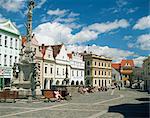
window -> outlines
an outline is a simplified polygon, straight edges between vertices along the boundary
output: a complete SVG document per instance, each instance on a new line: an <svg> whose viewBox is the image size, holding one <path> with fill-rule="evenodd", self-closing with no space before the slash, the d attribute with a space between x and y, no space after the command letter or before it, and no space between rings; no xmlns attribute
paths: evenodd
<svg viewBox="0 0 150 118"><path fill-rule="evenodd" d="M102 63L102 68L103 66L103 61Z"/></svg>
<svg viewBox="0 0 150 118"><path fill-rule="evenodd" d="M10 66L12 66L12 56L10 56Z"/></svg>
<svg viewBox="0 0 150 118"><path fill-rule="evenodd" d="M13 41L13 38L10 38L10 48L12 48L12 47L13 43L12 45Z"/></svg>
<svg viewBox="0 0 150 118"><path fill-rule="evenodd" d="M108 67L110 67L110 63L108 63Z"/></svg>
<svg viewBox="0 0 150 118"><path fill-rule="evenodd" d="M15 49L17 49L17 38L15 41Z"/></svg>
<svg viewBox="0 0 150 118"><path fill-rule="evenodd" d="M95 65L96 67L96 63L95 61Z"/></svg>
<svg viewBox="0 0 150 118"><path fill-rule="evenodd" d="M63 75L65 75L64 68L63 70Z"/></svg>
<svg viewBox="0 0 150 118"><path fill-rule="evenodd" d="M7 66L7 55L4 55L4 66Z"/></svg>
<svg viewBox="0 0 150 118"><path fill-rule="evenodd" d="M0 66L1 64L1 53L0 55Z"/></svg>
<svg viewBox="0 0 150 118"><path fill-rule="evenodd" d="M2 46L2 35L0 35L0 46Z"/></svg>
<svg viewBox="0 0 150 118"><path fill-rule="evenodd" d="M5 43L4 44L6 48L7 46L7 36L5 36Z"/></svg>
<svg viewBox="0 0 150 118"><path fill-rule="evenodd" d="M100 63L99 61L99 65L100 67Z"/></svg>
<svg viewBox="0 0 150 118"><path fill-rule="evenodd" d="M87 75L90 75L90 71L88 69L87 71Z"/></svg>
<svg viewBox="0 0 150 118"><path fill-rule="evenodd" d="M95 79L95 84L97 84L97 81Z"/></svg>
<svg viewBox="0 0 150 118"><path fill-rule="evenodd" d="M106 76L106 71L105 74Z"/></svg>
<svg viewBox="0 0 150 118"><path fill-rule="evenodd" d="M78 70L77 72L77 77L78 75Z"/></svg>
<svg viewBox="0 0 150 118"><path fill-rule="evenodd" d="M90 62L88 60L87 63L88 67L90 64Z"/></svg>
<svg viewBox="0 0 150 118"><path fill-rule="evenodd" d="M100 85L100 79L99 81L99 87Z"/></svg>
<svg viewBox="0 0 150 118"><path fill-rule="evenodd" d="M53 68L51 66L50 71L51 75L53 72Z"/></svg>
<svg viewBox="0 0 150 118"><path fill-rule="evenodd" d="M72 76L74 76L74 71L72 71Z"/></svg>
<svg viewBox="0 0 150 118"><path fill-rule="evenodd" d="M45 75L47 72L47 67L45 67Z"/></svg>
<svg viewBox="0 0 150 118"><path fill-rule="evenodd" d="M59 68L57 68L57 75L59 75Z"/></svg>
<svg viewBox="0 0 150 118"><path fill-rule="evenodd" d="M103 72L102 70L102 74L103 76Z"/></svg>
<svg viewBox="0 0 150 118"><path fill-rule="evenodd" d="M81 78L83 75L83 71L81 71Z"/></svg>
<svg viewBox="0 0 150 118"><path fill-rule="evenodd" d="M96 72L95 70L95 74L96 76Z"/></svg>
<svg viewBox="0 0 150 118"><path fill-rule="evenodd" d="M99 74L100 76L100 72L99 70Z"/></svg>
<svg viewBox="0 0 150 118"><path fill-rule="evenodd" d="M107 66L106 62L105 64L105 68Z"/></svg>
<svg viewBox="0 0 150 118"><path fill-rule="evenodd" d="M15 56L15 64L17 61L17 56Z"/></svg>

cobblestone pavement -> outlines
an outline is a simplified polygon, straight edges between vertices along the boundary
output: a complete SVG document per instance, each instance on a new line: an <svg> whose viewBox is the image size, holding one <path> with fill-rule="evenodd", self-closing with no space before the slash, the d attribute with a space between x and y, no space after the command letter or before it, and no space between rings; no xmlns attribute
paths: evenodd
<svg viewBox="0 0 150 118"><path fill-rule="evenodd" d="M53 102L45 103L41 101L33 103L28 103L24 101L20 100L15 103L0 103L0 118L125 118L148 118L150 102L149 101L149 96L147 93L138 91L136 90L125 89L118 91L120 90L114 89L116 90L110 90L107 92L100 92L92 93L84 95L77 94L73 96L73 100L69 101L70 102L65 101L59 102Z"/></svg>

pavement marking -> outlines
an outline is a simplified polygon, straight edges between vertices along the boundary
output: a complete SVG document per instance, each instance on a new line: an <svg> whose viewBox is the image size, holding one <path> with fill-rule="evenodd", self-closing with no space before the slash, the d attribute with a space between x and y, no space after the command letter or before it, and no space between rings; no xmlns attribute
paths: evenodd
<svg viewBox="0 0 150 118"><path fill-rule="evenodd" d="M35 108L23 107L13 107L9 106L11 107L3 106L2 105L2 109L14 108L17 109L37 109L39 108Z"/></svg>
<svg viewBox="0 0 150 118"><path fill-rule="evenodd" d="M95 105L107 102L115 100L120 99L124 97L123 95L120 95L120 97L118 97L106 100L99 102L94 103L91 105Z"/></svg>
<svg viewBox="0 0 150 118"><path fill-rule="evenodd" d="M111 95L113 95L115 90L114 88L111 93Z"/></svg>
<svg viewBox="0 0 150 118"><path fill-rule="evenodd" d="M20 112L11 114L9 114L1 116L0 117L1 118L13 116L23 114L31 112L41 111L42 110L49 109L61 106L64 106L68 104L69 103L63 103L65 104L60 104L48 107L39 108L27 111Z"/></svg>
<svg viewBox="0 0 150 118"><path fill-rule="evenodd" d="M108 112L108 110L104 110L100 112L91 116L87 117L88 118L96 118L103 115L104 114Z"/></svg>
<svg viewBox="0 0 150 118"><path fill-rule="evenodd" d="M58 111L56 110L61 111L79 111L83 112L83 111L87 112L86 111L88 112L92 111L90 112L97 111L101 111L99 110L95 110L83 109L67 109L65 108L61 109L53 108L55 109L50 109L52 110L56 111L54 110Z"/></svg>

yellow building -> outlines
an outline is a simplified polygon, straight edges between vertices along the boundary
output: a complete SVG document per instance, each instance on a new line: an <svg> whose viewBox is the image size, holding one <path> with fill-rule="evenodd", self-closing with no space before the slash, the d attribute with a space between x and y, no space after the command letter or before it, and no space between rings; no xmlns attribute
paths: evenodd
<svg viewBox="0 0 150 118"><path fill-rule="evenodd" d="M143 61L143 65L144 75L144 86L145 90L150 90L150 55L148 58Z"/></svg>
<svg viewBox="0 0 150 118"><path fill-rule="evenodd" d="M84 54L85 68L85 84L88 85L95 86L93 87L100 86L107 86L107 87L111 85L111 71L112 73L111 66L111 61L113 61L109 58L103 57L105 56L100 56L93 54Z"/></svg>

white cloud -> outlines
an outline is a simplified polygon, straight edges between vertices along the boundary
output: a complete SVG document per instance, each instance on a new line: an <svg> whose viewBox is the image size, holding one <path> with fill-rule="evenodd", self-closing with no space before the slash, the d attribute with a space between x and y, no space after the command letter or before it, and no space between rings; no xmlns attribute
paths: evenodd
<svg viewBox="0 0 150 118"><path fill-rule="evenodd" d="M47 0L39 0L41 1L37 4L36 8L41 8L42 6L46 1Z"/></svg>
<svg viewBox="0 0 150 118"><path fill-rule="evenodd" d="M7 11L16 12L23 8L26 0L0 0L0 7L1 7L7 10Z"/></svg>
<svg viewBox="0 0 150 118"><path fill-rule="evenodd" d="M70 42L71 44L76 43L80 43L92 40L94 40L98 37L98 33L97 33L93 31L87 30L83 30L81 31L75 35L73 37L71 41L70 39Z"/></svg>
<svg viewBox="0 0 150 118"><path fill-rule="evenodd" d="M89 26L88 27L89 30L91 30L101 33L108 32L115 29L121 28L125 28L129 26L129 24L127 20L123 19L119 20L116 20L113 22L100 23L96 23Z"/></svg>
<svg viewBox="0 0 150 118"><path fill-rule="evenodd" d="M123 40L129 40L133 38L131 35L128 35L124 36Z"/></svg>
<svg viewBox="0 0 150 118"><path fill-rule="evenodd" d="M136 43L137 47L143 50L150 50L150 34L145 34L140 36L139 36Z"/></svg>
<svg viewBox="0 0 150 118"><path fill-rule="evenodd" d="M142 30L149 28L150 28L150 15L148 16L147 16L140 18L134 26L133 29L137 29Z"/></svg>
<svg viewBox="0 0 150 118"><path fill-rule="evenodd" d="M70 22L70 23L63 24L59 22L45 23L42 24L38 26L35 30L35 34L37 34L41 41L42 37L43 36L45 37L44 42L48 43L52 41L53 43L54 44L58 42L63 42L67 44L70 43L70 44L86 42L87 41L94 40L98 38L98 35L102 34L100 33L105 33L112 30L119 28L124 28L128 26L129 25L127 21L123 19L121 20L117 20L113 22L101 23L96 23L92 25L85 27L82 28L81 31L78 32L74 34L71 32L74 31L74 27L81 27L75 24ZM52 40L50 41L49 42L49 37Z"/></svg>
<svg viewBox="0 0 150 118"><path fill-rule="evenodd" d="M72 33L71 35L72 29L60 23L54 22L53 23L47 22L49 23L44 23L40 25L34 30L35 34L35 35L37 39L40 43L49 44L49 45L61 43L63 42L64 43L68 43L68 42L72 37Z"/></svg>
<svg viewBox="0 0 150 118"><path fill-rule="evenodd" d="M133 59L135 66L142 67L143 61L143 60L147 58L148 57L143 56L139 56L139 57Z"/></svg>
<svg viewBox="0 0 150 118"><path fill-rule="evenodd" d="M98 46L94 45L90 46L84 46L80 45L82 46L72 45L68 45L67 48L68 52L73 52L71 51L78 52L82 52L86 51L90 53L91 52L98 55L103 55L107 57L109 57L113 59L113 61L117 61L117 62L123 59L126 59L127 57L135 55L134 52L126 51L128 50L123 50L115 48L111 48L107 46Z"/></svg>
<svg viewBox="0 0 150 118"><path fill-rule="evenodd" d="M77 13L71 12L69 15L69 17L76 17L80 15L81 14Z"/></svg>
<svg viewBox="0 0 150 118"><path fill-rule="evenodd" d="M21 28L25 26L22 24L16 25L18 27L16 28Z"/></svg>
<svg viewBox="0 0 150 118"><path fill-rule="evenodd" d="M0 22L5 21L6 20L5 16L4 18L2 14L0 14Z"/></svg>
<svg viewBox="0 0 150 118"><path fill-rule="evenodd" d="M136 12L139 8L137 7L133 8L131 8L127 9L127 14Z"/></svg>
<svg viewBox="0 0 150 118"><path fill-rule="evenodd" d="M127 1L125 0L117 0L116 2L117 6L121 8L122 7L126 5L127 5Z"/></svg>
<svg viewBox="0 0 150 118"><path fill-rule="evenodd" d="M60 16L64 15L63 16L69 11L64 9L62 10L61 11L58 7L56 10L51 10L47 11L47 14L52 15L56 15L57 16L62 15Z"/></svg>
<svg viewBox="0 0 150 118"><path fill-rule="evenodd" d="M128 44L128 48L132 48L136 45L133 43L128 43L127 46Z"/></svg>

